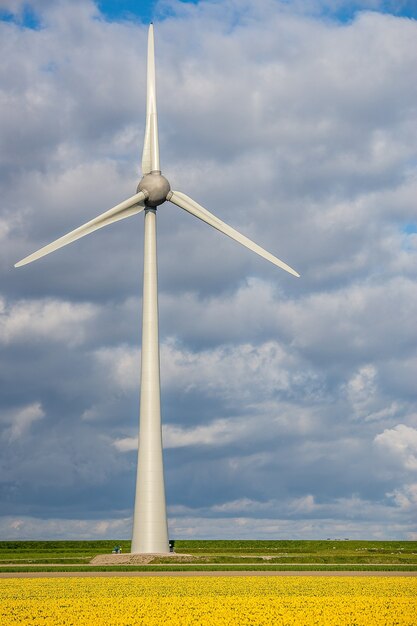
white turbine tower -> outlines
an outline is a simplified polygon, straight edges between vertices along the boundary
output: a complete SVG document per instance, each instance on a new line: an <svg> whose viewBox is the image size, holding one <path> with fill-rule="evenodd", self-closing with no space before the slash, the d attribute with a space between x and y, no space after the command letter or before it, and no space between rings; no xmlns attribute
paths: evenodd
<svg viewBox="0 0 417 626"><path fill-rule="evenodd" d="M136 553L168 553L169 549L164 482L161 426L158 315L156 228L156 208L168 200L241 244L277 266L298 277L298 273L276 257L228 225L183 193L171 190L169 182L161 174L159 158L159 146L156 101L153 24L150 24L148 37L146 126L142 160L142 178L138 185L136 194L109 210L16 263L15 268L36 260L102 227L140 212L145 211L143 299L141 377L139 440L136 491L131 552Z"/></svg>

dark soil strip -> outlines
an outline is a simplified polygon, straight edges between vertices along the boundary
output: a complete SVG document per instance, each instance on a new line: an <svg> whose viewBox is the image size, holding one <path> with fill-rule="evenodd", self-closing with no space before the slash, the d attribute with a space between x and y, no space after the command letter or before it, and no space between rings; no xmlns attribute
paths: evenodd
<svg viewBox="0 0 417 626"><path fill-rule="evenodd" d="M148 572L144 571L94 572L28 572L0 573L0 578L50 578L61 577L65 578L76 577L158 577L164 576L179 577L224 576L228 577L233 576L321 576L355 577L360 576L367 577L371 576L378 577L396 576L405 577L417 577L417 572L391 571L330 571L325 571L217 571L213 572L207 571L172 571Z"/></svg>

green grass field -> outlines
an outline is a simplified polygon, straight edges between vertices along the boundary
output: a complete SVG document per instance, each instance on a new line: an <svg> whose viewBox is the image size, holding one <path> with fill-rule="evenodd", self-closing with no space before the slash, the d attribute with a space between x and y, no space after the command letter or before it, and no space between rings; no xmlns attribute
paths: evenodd
<svg viewBox="0 0 417 626"><path fill-rule="evenodd" d="M417 570L417 542L385 541L338 541L334 540L322 541L193 541L179 540L175 541L175 552L192 555L188 562L176 563L175 557L157 557L147 566L90 566L89 562L96 555L110 553L115 545L121 545L123 553L130 552L130 541L116 540L107 541L0 541L0 571L82 571L131 570L192 569L196 570L213 569L272 569L363 570L368 569L389 570Z"/></svg>

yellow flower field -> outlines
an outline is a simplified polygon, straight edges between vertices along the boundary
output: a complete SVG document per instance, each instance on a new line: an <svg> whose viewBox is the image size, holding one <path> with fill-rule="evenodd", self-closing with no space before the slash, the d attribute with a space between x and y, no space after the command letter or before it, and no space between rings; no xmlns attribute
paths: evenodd
<svg viewBox="0 0 417 626"><path fill-rule="evenodd" d="M201 577L161 577L29 578L1 579L0 584L0 622L1 626L18 625L37 625L66 626L86 624L125 626L138 624L176 626L219 624L227 626L284 624L302 626L317 624L368 626L375 624L416 626L417 620L417 578L411 577L263 577L235 577L205 576Z"/></svg>

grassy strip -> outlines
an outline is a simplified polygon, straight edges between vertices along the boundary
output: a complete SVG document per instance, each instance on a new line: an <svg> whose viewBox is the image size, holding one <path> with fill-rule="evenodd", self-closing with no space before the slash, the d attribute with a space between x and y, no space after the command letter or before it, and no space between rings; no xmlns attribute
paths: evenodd
<svg viewBox="0 0 417 626"><path fill-rule="evenodd" d="M330 566L316 565L297 565L250 565L224 566L214 565L210 567L197 565L187 566L182 565L162 566L154 566L150 565L138 566L98 566L62 567L36 566L32 567L18 566L13 567L9 566L2 567L0 571L2 573L57 572L84 572L137 571L141 572L180 571L203 571L207 572L220 571L407 571L417 572L417 566L396 566L392 565L372 566L351 565L351 566L334 565Z"/></svg>
<svg viewBox="0 0 417 626"><path fill-rule="evenodd" d="M417 551L417 541L377 541L355 540L332 540L327 540L175 540L175 550L179 552L191 551L197 553L206 552L221 552L226 551L249 552L253 551L270 553L274 551L299 552L314 552L332 549L333 546L340 550L360 550L378 552L407 549Z"/></svg>
<svg viewBox="0 0 417 626"><path fill-rule="evenodd" d="M251 555L243 556L234 554L230 555L223 554L199 555L194 555L188 560L172 557L156 557L152 560L151 565L162 564L169 565L191 563L195 565L221 565L225 564L232 565L253 565L278 565L293 564L308 565L312 564L364 565L417 565L417 557L402 554L361 556L353 555L342 555L333 553L324 556L320 553L301 556L297 554L281 556L268 556L264 558L258 555ZM7 565L43 565L88 564L93 556L75 557L52 557L46 554L34 557L20 558L0 558L0 568Z"/></svg>
<svg viewBox="0 0 417 626"><path fill-rule="evenodd" d="M242 564L279 565L300 563L304 565L315 564L321 564L326 565L330 564L366 565L417 565L417 559L414 557L406 557L402 555L381 555L373 557L357 557L353 555L342 556L334 554L323 556L319 554L312 554L307 557L300 558L297 554L283 557L273 557L269 556L265 559L260 556L249 556L245 557L230 555L221 556L213 554L205 557L193 555L193 559L189 559L189 562L195 564L215 564L219 565L226 564ZM175 557L166 558L162 557L157 557L152 560L152 564L175 564Z"/></svg>
<svg viewBox="0 0 417 626"><path fill-rule="evenodd" d="M324 569L338 565L342 569L348 569L355 565L366 571L379 565L396 567L402 565L412 568L417 565L417 541L367 541L345 540L339 541L334 539L329 541L281 540L260 541L254 540L175 540L175 550L178 554L183 553L193 555L191 561L194 567L208 563L210 567L221 566L225 569L239 565L248 569L276 566L283 570L292 567L312 566L316 569L321 563ZM42 568L48 565L56 564L61 567L71 564L81 567L97 554L110 554L115 545L121 545L123 553L130 553L130 542L125 540L96 540L92 541L0 541L0 559L1 571L5 571L4 566L31 565L30 571L35 571L34 564ZM152 560L152 565L165 563L169 569L175 565L181 566L185 563L161 556ZM120 565L129 569L134 566ZM268 556L267 560L261 556Z"/></svg>
<svg viewBox="0 0 417 626"><path fill-rule="evenodd" d="M51 565L55 564L60 565L64 560L66 564L88 564L92 557L68 558L63 557L59 558L47 558L38 558L16 559L0 559L0 568L7 565L13 565L18 564L22 566L28 564Z"/></svg>
<svg viewBox="0 0 417 626"><path fill-rule="evenodd" d="M228 553L249 554L254 552L258 554L273 554L278 552L295 553L318 553L333 550L338 552L375 553L389 553L398 551L417 554L417 541L369 541L347 540L332 540L307 540L175 540L175 552L200 554L209 553ZM7 556L18 553L29 556L49 553L51 557L55 553L61 555L67 554L76 557L87 556L93 554L110 552L115 545L121 545L123 552L130 552L130 541L117 539L111 540L75 541L0 541L0 555Z"/></svg>
<svg viewBox="0 0 417 626"><path fill-rule="evenodd" d="M210 569L217 567L227 568L244 567L248 569L257 569L260 567L278 567L282 569L304 567L323 567L323 569L328 569L332 567L336 567L344 569L347 567L360 567L366 569L372 566L375 570L387 567L397 567L398 569L417 568L417 563L339 563L335 561L326 563L319 561L315 561L308 563L300 563L296 560L289 563L271 563L248 561L244 563L232 561L226 561L222 564L215 561L205 563L176 561L166 562L160 563L152 561L148 563L120 563L120 565L109 563L101 565L90 565L86 563L52 563L40 561L39 563L10 563L0 564L0 572L7 571L7 567L23 567L28 569L28 571L36 571L36 568L50 568L58 572L64 569L75 571L87 566L91 569L99 567L122 567L128 570L134 567L144 567L148 570L151 566L155 571L160 570L164 571L164 567L170 569L176 566L191 570L198 569L210 571Z"/></svg>

